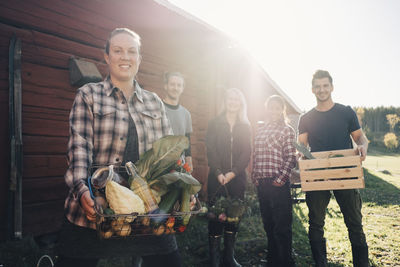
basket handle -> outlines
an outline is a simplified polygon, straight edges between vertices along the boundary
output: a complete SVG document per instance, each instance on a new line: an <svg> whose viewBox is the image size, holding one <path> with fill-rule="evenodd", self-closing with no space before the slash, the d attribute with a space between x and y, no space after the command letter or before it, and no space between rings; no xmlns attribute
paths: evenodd
<svg viewBox="0 0 400 267"><path fill-rule="evenodd" d="M96 173L96 172L88 178L88 185L90 193L92 199L96 198L95 197L93 193L92 184L92 179L93 175L97 174ZM110 179L111 181L114 175L114 165L109 165L108 168L109 174L106 180L106 184Z"/></svg>
<svg viewBox="0 0 400 267"><path fill-rule="evenodd" d="M216 197L218 193L220 190L221 189L223 188L225 191L225 192L227 199L231 200L231 197L226 186L227 185L223 185L221 184L210 199L213 201L216 200Z"/></svg>
<svg viewBox="0 0 400 267"><path fill-rule="evenodd" d="M88 186L91 198L94 199L95 198L94 195L91 183L92 176L91 175L88 179Z"/></svg>

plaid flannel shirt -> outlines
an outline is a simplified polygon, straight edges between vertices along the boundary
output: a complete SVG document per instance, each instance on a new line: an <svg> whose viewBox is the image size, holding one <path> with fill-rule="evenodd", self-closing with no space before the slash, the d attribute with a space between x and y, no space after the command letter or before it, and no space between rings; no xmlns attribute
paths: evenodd
<svg viewBox="0 0 400 267"><path fill-rule="evenodd" d="M261 127L258 131L255 138L254 145L253 159L252 180L254 182L259 179L272 178L277 182L282 184L288 181L292 170L295 166L296 162L296 150L293 144L295 140L295 131L289 126L282 122L272 122Z"/></svg>
<svg viewBox="0 0 400 267"><path fill-rule="evenodd" d="M162 102L158 96L154 93L144 90L135 81L135 91L130 100L126 101L122 91L113 86L109 77L98 83L89 83L78 89L70 114L70 133L67 157L69 166L65 175L65 180L70 190L65 202L65 213L69 221L79 226L95 228L95 223L88 221L79 201L82 194L88 190L86 180L89 175L89 167L100 165L104 166L112 164L117 165L121 164L126 146L129 123L129 116L131 116L136 126L140 154L152 148L152 143L162 137L173 133L171 128Z"/></svg>

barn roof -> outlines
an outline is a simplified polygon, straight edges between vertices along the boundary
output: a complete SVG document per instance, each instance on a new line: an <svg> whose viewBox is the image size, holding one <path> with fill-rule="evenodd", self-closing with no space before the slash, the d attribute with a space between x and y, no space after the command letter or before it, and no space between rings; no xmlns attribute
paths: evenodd
<svg viewBox="0 0 400 267"><path fill-rule="evenodd" d="M13 204L7 200L8 180L10 169L9 161L10 149L8 119L9 111L8 50L10 38L15 35L22 41L22 59L21 63L22 85L23 188L22 193L23 233L38 235L58 230L62 223L64 200L68 190L63 177L67 166L65 155L69 135L68 116L77 88L70 83L69 60L73 57L94 63L103 76L107 75L107 68L103 58L103 48L108 35L115 27L129 27L142 37L142 60L138 75L139 82L146 89L163 94L163 73L167 70L180 70L185 76L185 90L180 102L191 112L193 125L191 140L194 169L193 175L202 182L206 182L208 169L204 142L208 120L216 115L224 89L234 87L242 89L248 101L248 114L253 126L260 119L264 101L270 94L279 94L285 97L288 104L288 114L297 115L300 111L293 102L268 75L258 62L225 33L164 0L121 0L117 1L99 0L86 0L16 1L8 0L0 2L0 60L0 110L1 132L0 146L5 148L0 153L0 192L0 218L9 218L0 222L0 241L4 238L9 230L7 223L14 217L7 213Z"/></svg>
<svg viewBox="0 0 400 267"><path fill-rule="evenodd" d="M227 34L197 17L174 5L166 0L154 0L154 1L172 11L178 14L187 19L192 21L210 32L214 33L215 35L220 37L223 41L222 43L226 45L231 43L234 41ZM253 58L250 54L245 52L245 50L242 50L243 53L246 53L249 59L256 62L256 67L262 76L271 84L278 94L285 98L288 104L292 107L294 111L300 114L302 112L298 106L295 103L279 86L269 75L256 59Z"/></svg>

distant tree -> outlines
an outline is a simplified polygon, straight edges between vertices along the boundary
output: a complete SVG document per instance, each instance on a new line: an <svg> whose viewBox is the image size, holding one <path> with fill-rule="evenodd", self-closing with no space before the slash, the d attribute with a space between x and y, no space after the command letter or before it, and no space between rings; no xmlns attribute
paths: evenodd
<svg viewBox="0 0 400 267"><path fill-rule="evenodd" d="M400 118L400 107L394 107L389 107L353 107L361 123L362 119L362 125L363 129L369 128L369 129L372 134L376 133L380 133L393 132L397 134L395 135L400 135L400 123L395 124L392 131L386 115L391 114L395 114Z"/></svg>
<svg viewBox="0 0 400 267"><path fill-rule="evenodd" d="M387 148L391 151L393 151L398 147L398 143L397 136L393 133L387 133L384 137L384 143L386 147Z"/></svg>
<svg viewBox="0 0 400 267"><path fill-rule="evenodd" d="M387 114L386 117L387 120L389 125L390 125L390 132L392 132L393 134L396 124L400 121L400 117L396 114Z"/></svg>
<svg viewBox="0 0 400 267"><path fill-rule="evenodd" d="M357 116L361 125L363 125L363 121L365 113L365 111L363 107L358 107L356 110Z"/></svg>

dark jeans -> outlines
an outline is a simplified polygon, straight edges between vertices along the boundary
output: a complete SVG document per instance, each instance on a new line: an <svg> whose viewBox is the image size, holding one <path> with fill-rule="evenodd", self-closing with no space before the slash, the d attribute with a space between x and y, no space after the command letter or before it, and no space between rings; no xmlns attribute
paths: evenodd
<svg viewBox="0 0 400 267"><path fill-rule="evenodd" d="M158 267L162 266L169 267L181 267L182 265L180 255L178 250L168 254L156 255L146 256L142 256L143 262L142 267ZM55 266L58 267L96 267L99 259L91 259L73 258L69 258L60 256L57 261Z"/></svg>
<svg viewBox="0 0 400 267"><path fill-rule="evenodd" d="M295 266L292 256L292 203L289 185L288 183L281 187L276 187L271 184L272 179L260 179L258 188L257 186L260 209L265 231L268 239L268 254L267 258L270 266Z"/></svg>
<svg viewBox="0 0 400 267"><path fill-rule="evenodd" d="M177 250L173 252L168 254L159 255L155 255L143 256L143 267L158 267L162 266L169 267L182 267L181 258L178 250Z"/></svg>
<svg viewBox="0 0 400 267"><path fill-rule="evenodd" d="M361 211L362 203L361 197L359 191L355 189L350 189L348 190L334 190L333 193L343 215L345 223L347 227L350 241L353 246L366 247L367 245L362 225L362 215ZM311 191L306 193L306 201L309 211L309 240L317 242L322 241L324 237L324 228L326 209L329 203L331 196L331 191Z"/></svg>
<svg viewBox="0 0 400 267"><path fill-rule="evenodd" d="M210 220L208 224L208 227L209 235L214 236L218 236L222 235L224 230L227 231L233 232L237 232L239 224L228 223L224 223L212 220Z"/></svg>
<svg viewBox="0 0 400 267"><path fill-rule="evenodd" d="M65 219L64 223L59 235L59 239L55 248L55 252L59 257L56 264L57 267L65 266L82 267L96 266L99 258L121 257L134 256L136 257L141 256L143 259L143 266L182 266L174 235L166 235L156 236L150 235L111 239L99 239L95 230L75 225ZM162 265L158 264L162 261Z"/></svg>
<svg viewBox="0 0 400 267"><path fill-rule="evenodd" d="M70 266L77 267L96 267L99 259L90 259L74 258L70 258L62 256L59 256L56 262L55 263L55 267L72 267Z"/></svg>

